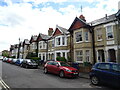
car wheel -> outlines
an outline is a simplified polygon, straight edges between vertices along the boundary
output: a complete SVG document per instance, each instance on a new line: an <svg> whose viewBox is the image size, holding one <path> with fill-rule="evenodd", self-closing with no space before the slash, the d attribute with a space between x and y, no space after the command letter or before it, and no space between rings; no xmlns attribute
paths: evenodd
<svg viewBox="0 0 120 90"><path fill-rule="evenodd" d="M64 74L64 71L60 71L59 75L62 79L65 75Z"/></svg>
<svg viewBox="0 0 120 90"><path fill-rule="evenodd" d="M99 85L100 81L99 80L96 76L92 76L91 79L91 83L94 85Z"/></svg>
<svg viewBox="0 0 120 90"><path fill-rule="evenodd" d="M44 68L44 73L47 74L48 72L47 68Z"/></svg>

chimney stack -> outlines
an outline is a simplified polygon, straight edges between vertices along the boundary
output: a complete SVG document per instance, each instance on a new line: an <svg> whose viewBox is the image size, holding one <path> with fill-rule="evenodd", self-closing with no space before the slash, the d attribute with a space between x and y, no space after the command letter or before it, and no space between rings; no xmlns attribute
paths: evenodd
<svg viewBox="0 0 120 90"><path fill-rule="evenodd" d="M80 15L79 18L86 22L85 17L82 15Z"/></svg>
<svg viewBox="0 0 120 90"><path fill-rule="evenodd" d="M48 33L49 36L51 36L53 32L53 28L49 28Z"/></svg>

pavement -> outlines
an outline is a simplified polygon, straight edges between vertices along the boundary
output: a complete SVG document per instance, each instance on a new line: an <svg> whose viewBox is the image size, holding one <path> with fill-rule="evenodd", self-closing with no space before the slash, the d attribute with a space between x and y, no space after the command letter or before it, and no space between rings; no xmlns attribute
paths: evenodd
<svg viewBox="0 0 120 90"><path fill-rule="evenodd" d="M84 78L89 79L90 77L89 78L89 73L85 72L79 72L79 76L80 78Z"/></svg>

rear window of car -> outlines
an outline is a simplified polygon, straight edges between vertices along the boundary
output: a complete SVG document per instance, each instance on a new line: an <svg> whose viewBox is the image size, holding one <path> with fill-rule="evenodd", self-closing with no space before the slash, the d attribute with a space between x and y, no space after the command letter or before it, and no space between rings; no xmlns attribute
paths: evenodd
<svg viewBox="0 0 120 90"><path fill-rule="evenodd" d="M120 65L118 64L113 64L112 66L112 70L118 72L120 72Z"/></svg>
<svg viewBox="0 0 120 90"><path fill-rule="evenodd" d="M110 68L110 64L104 63L100 63L99 65L98 63L97 69L105 70L109 70Z"/></svg>
<svg viewBox="0 0 120 90"><path fill-rule="evenodd" d="M52 62L47 62L48 65L52 65L54 63Z"/></svg>

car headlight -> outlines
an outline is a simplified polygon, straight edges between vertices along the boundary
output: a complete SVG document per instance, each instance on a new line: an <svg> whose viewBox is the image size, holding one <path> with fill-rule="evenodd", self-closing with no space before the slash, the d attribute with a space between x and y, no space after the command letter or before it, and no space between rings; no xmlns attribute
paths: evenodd
<svg viewBox="0 0 120 90"><path fill-rule="evenodd" d="M68 72L72 72L72 70L66 69L64 69Z"/></svg>

